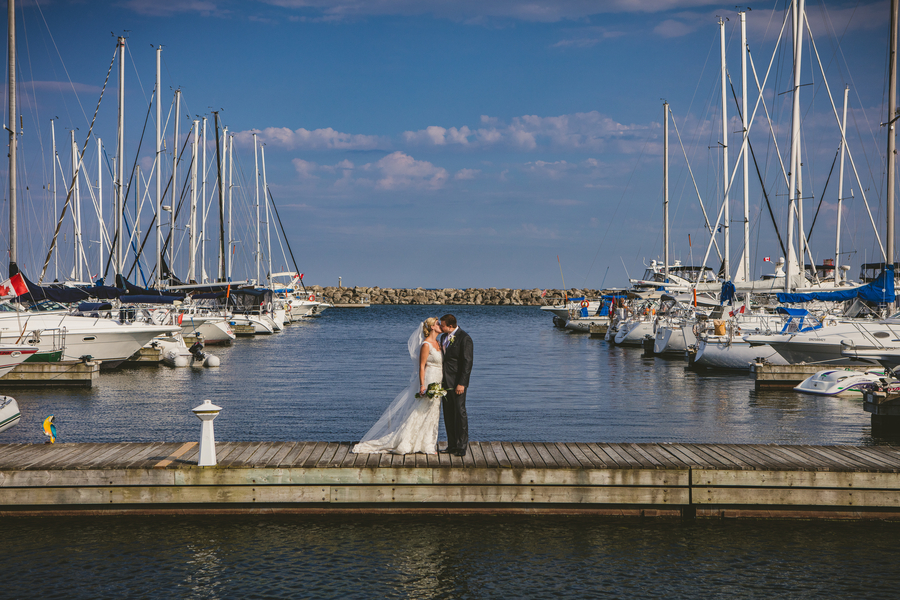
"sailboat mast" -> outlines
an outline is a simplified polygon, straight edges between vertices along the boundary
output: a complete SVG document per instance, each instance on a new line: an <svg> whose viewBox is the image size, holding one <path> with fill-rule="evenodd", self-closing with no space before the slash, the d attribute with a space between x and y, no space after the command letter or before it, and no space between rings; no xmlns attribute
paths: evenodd
<svg viewBox="0 0 900 600"><path fill-rule="evenodd" d="M74 130L70 131L71 162L73 177L73 211L72 209L74 237L73 244L74 268L73 276L77 282L83 281L82 273L81 254L81 209L80 186L79 178L80 172L78 158L78 152Z"/></svg>
<svg viewBox="0 0 900 600"><path fill-rule="evenodd" d="M897 103L897 54L898 0L891 0L891 23L889 57L889 96L888 119L888 143L887 150L888 164L886 181L887 185L887 246L886 251L888 264L894 265L895 259L895 241L894 236L896 168L896 135Z"/></svg>
<svg viewBox="0 0 900 600"><path fill-rule="evenodd" d="M226 147L228 155L228 238L229 242L228 249L228 276L229 282L232 278L233 261L234 251L233 222L232 216L233 212L233 154L234 134L226 138Z"/></svg>
<svg viewBox="0 0 900 600"><path fill-rule="evenodd" d="M269 223L270 221L269 212L268 191L266 175L265 154L264 152L265 146L260 147L261 155L262 170L263 184L263 198L266 203L266 229L267 239L268 267L267 278L271 284L272 265L271 242L271 236Z"/></svg>
<svg viewBox="0 0 900 600"><path fill-rule="evenodd" d="M721 71L722 124L723 168L724 211L723 222L724 248L723 266L724 278L727 282L731 278L730 269L730 211L729 202L728 143L728 127L726 81L727 72L726 65L725 40L725 21L719 17L720 37Z"/></svg>
<svg viewBox="0 0 900 600"><path fill-rule="evenodd" d="M834 269L834 282L836 287L841 281L840 267L840 253L841 231L842 209L844 174L844 168L846 149L844 142L846 138L846 126L849 86L848 84L844 89L843 112L841 127L842 134L838 188L836 234Z"/></svg>
<svg viewBox="0 0 900 600"><path fill-rule="evenodd" d="M97 140L98 156L98 194L97 198L99 231L98 242L98 274L102 273L104 266L103 258L104 252L104 234L102 181L103 179L102 156L102 140L98 136Z"/></svg>
<svg viewBox="0 0 900 600"><path fill-rule="evenodd" d="M257 285L261 280L261 251L260 228L260 209L259 186L259 180L258 147L257 134L253 133L254 147L255 171L256 193L256 277Z"/></svg>
<svg viewBox="0 0 900 600"><path fill-rule="evenodd" d="M750 257L749 182L748 144L742 144L741 158L743 170L743 206L744 210L743 221L743 243L744 249L742 254L743 260L742 269L747 282L752 279L750 269ZM740 11L741 33L741 56L742 78L742 118L743 134L746 135L749 128L749 109L747 75L747 53L748 55L746 24L746 12ZM749 292L745 303L749 305Z"/></svg>
<svg viewBox="0 0 900 600"><path fill-rule="evenodd" d="M199 138L198 135L199 121L194 119L193 126L192 161L191 170L191 195L190 218L189 245L189 261L188 280L191 284L196 282L196 245L197 239L196 234L197 214L197 166Z"/></svg>
<svg viewBox="0 0 900 600"><path fill-rule="evenodd" d="M669 255L669 186L668 175L669 171L668 158L669 128L669 121L668 114L669 106L667 100L664 103L664 143L663 164L664 176L663 180L664 188L663 192L664 198L664 230L663 234L664 244L664 275L667 282L669 275L669 266L670 262Z"/></svg>
<svg viewBox="0 0 900 600"><path fill-rule="evenodd" d="M796 259L794 255L794 227L797 197L797 181L799 168L800 110L800 85L802 46L802 17L805 6L805 0L792 0L792 8L794 12L793 65L793 85L791 145L789 166L790 170L789 187L788 232L787 251L789 255L786 262L785 292L790 293L792 288L792 279L795 275L793 267Z"/></svg>
<svg viewBox="0 0 900 600"><path fill-rule="evenodd" d="M51 161L52 181L53 190L52 194L53 202L53 215L57 215L57 154L55 132L55 119L51 119L50 123L51 125L52 153ZM58 253L54 253L55 265L55 277L58 281L59 274L58 261Z"/></svg>
<svg viewBox="0 0 900 600"><path fill-rule="evenodd" d="M222 167L219 130L219 126L218 111L213 111L214 119L216 146L216 154L218 191L219 201L218 211L219 215L219 253L218 276L218 281L223 281L225 276L225 243L224 220L224 192Z"/></svg>
<svg viewBox="0 0 900 600"><path fill-rule="evenodd" d="M173 166L171 204L169 212L169 262L168 266L170 277L174 266L174 217L177 204L177 169L179 158L179 148L181 93L180 89L175 91L175 114L174 127L173 150Z"/></svg>
<svg viewBox="0 0 900 600"><path fill-rule="evenodd" d="M124 211L124 168L125 162L124 133L124 123L125 99L124 84L125 62L125 38L120 36L117 45L119 52L119 85L118 124L117 167L117 198L115 215L116 231L115 265L114 270L116 277L116 285L118 285L122 270L124 229L122 216Z"/></svg>
<svg viewBox="0 0 900 600"><path fill-rule="evenodd" d="M201 212L202 216L201 221L200 241L201 247L201 278L204 283L206 282L206 273L205 269L206 263L206 233L205 229L207 212L207 206L208 198L206 194L207 174L206 166L207 162L206 148L207 144L207 117L202 117L202 139L201 152L202 162L201 175Z"/></svg>
<svg viewBox="0 0 900 600"><path fill-rule="evenodd" d="M8 70L9 123L8 127L9 133L9 266L9 277L18 272L17 259L17 217L16 213L17 203L16 189L17 177L17 154L16 95L16 61L15 22L15 7L14 0L8 0L8 55L9 59Z"/></svg>
<svg viewBox="0 0 900 600"><path fill-rule="evenodd" d="M162 159L161 104L161 46L156 47L156 87L155 91L156 113L156 195L156 271L155 275L157 289L161 287L162 237L161 221L162 215L162 178L161 163Z"/></svg>

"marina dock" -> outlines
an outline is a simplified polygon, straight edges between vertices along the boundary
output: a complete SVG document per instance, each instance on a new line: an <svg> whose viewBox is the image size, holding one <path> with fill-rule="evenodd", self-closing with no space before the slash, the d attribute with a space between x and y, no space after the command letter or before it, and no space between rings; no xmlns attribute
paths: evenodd
<svg viewBox="0 0 900 600"><path fill-rule="evenodd" d="M805 446L738 444L473 442L466 456L432 455L352 454L350 442L218 442L216 467L198 467L198 442L143 443L0 444L0 516L55 515L226 513L577 514L726 518L900 519L900 448L882 446Z"/></svg>

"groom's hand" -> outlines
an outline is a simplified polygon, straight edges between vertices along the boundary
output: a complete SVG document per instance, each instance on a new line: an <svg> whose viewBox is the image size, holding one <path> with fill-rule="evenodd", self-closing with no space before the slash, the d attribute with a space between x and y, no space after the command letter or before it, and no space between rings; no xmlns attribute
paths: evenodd
<svg viewBox="0 0 900 600"><path fill-rule="evenodd" d="M456 395L462 395L465 391L465 387L462 385L457 385L455 391Z"/></svg>

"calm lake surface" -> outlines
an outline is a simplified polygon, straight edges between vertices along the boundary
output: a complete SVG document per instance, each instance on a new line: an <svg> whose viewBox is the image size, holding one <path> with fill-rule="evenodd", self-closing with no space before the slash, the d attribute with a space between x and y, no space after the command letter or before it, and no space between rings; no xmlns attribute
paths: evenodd
<svg viewBox="0 0 900 600"><path fill-rule="evenodd" d="M344 598L753 597L896 597L899 523L673 521L648 519L533 517L301 517L297 516L165 517L8 518L0 521L3 531L0 557L7 573L0 598L228 598L305 597ZM230 347L210 349L223 360L220 369L137 368L104 373L92 390L25 390L14 392L24 416L18 426L0 435L0 443L42 442L41 419L53 413L63 442L188 441L199 439L200 423L189 410L207 398L224 408L215 422L217 440L235 441L274 440L357 441L409 379L411 366L405 342L419 321L452 311L475 341L475 364L467 400L472 440L651 442L657 441L831 444L886 444L893 440L874 438L859 399L820 398L787 392L756 393L747 375L702 376L685 372L683 361L640 358L640 350L608 347L603 341L554 329L549 316L533 307L372 307L368 309L328 311L323 317L293 324L274 336L239 340Z"/></svg>

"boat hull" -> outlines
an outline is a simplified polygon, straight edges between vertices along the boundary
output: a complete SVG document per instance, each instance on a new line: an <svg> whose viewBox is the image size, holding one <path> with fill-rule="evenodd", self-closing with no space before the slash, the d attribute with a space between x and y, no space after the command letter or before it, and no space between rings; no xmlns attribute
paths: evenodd
<svg viewBox="0 0 900 600"><path fill-rule="evenodd" d="M781 365L789 364L769 345L752 345L740 339L732 339L729 343L725 336L709 336L708 339L699 339L697 352L694 362L695 366L715 369L738 370L749 370L752 363L763 357L770 364Z"/></svg>

